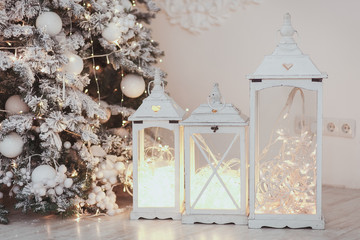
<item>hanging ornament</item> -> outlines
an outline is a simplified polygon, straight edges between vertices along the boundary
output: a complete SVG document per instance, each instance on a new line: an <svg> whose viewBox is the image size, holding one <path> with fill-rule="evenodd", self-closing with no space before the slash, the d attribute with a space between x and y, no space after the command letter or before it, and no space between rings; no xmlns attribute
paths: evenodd
<svg viewBox="0 0 360 240"><path fill-rule="evenodd" d="M145 82L142 76L141 76L134 74L128 74L122 79L120 87L124 95L130 98L136 98L143 94L143 93L145 90Z"/></svg>
<svg viewBox="0 0 360 240"><path fill-rule="evenodd" d="M83 59L77 55L70 52L65 53L69 61L68 62L68 63L63 66L63 70L68 73L72 73L76 75L80 74L82 72L83 68Z"/></svg>
<svg viewBox="0 0 360 240"><path fill-rule="evenodd" d="M18 156L22 153L24 143L22 138L17 133L13 132L12 132L7 135L4 138L0 143L0 153L6 157L10 158L14 158Z"/></svg>
<svg viewBox="0 0 360 240"><path fill-rule="evenodd" d="M34 184L39 183L44 183L49 181L53 181L56 177L57 173L54 168L48 165L40 165L34 169L31 175L31 179Z"/></svg>
<svg viewBox="0 0 360 240"><path fill-rule="evenodd" d="M70 149L71 147L71 143L69 141L65 141L63 144L64 148L66 149Z"/></svg>
<svg viewBox="0 0 360 240"><path fill-rule="evenodd" d="M38 16L38 17L36 20L36 25L37 29L39 29L48 34L51 36L54 36L61 32L62 26L62 21L58 14L57 14L53 12L45 12Z"/></svg>
<svg viewBox="0 0 360 240"><path fill-rule="evenodd" d="M99 120L101 124L104 124L105 123L110 119L111 115L112 114L108 104L105 101L101 100L100 103L100 107L105 111L106 115L106 117L104 118L100 118Z"/></svg>
<svg viewBox="0 0 360 240"><path fill-rule="evenodd" d="M10 97L9 97L6 102L5 105L5 110L11 115L25 113L29 112L29 108L28 106L19 95L14 95Z"/></svg>
<svg viewBox="0 0 360 240"><path fill-rule="evenodd" d="M106 115L106 117L104 118L100 118L100 123L103 124L105 123L110 119L111 115L111 110L108 108L105 109Z"/></svg>
<svg viewBox="0 0 360 240"><path fill-rule="evenodd" d="M102 33L102 37L108 41L110 42L114 42L120 39L121 37L121 32L119 26L115 23L112 22L108 24L107 27L105 27Z"/></svg>

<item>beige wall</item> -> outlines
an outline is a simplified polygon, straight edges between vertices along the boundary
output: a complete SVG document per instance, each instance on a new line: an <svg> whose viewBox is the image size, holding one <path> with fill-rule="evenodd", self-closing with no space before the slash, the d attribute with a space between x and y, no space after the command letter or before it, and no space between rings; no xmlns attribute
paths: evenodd
<svg viewBox="0 0 360 240"><path fill-rule="evenodd" d="M221 25L213 28L199 35L193 35L177 25L171 25L163 12L151 24L154 39L159 42L166 55L160 66L168 73L168 85L167 89L180 106L193 110L201 103L205 103L214 82L219 82L221 91L226 101L234 104L247 115L249 114L249 84L245 74L253 73L262 60L264 56L272 53L279 39L277 31L281 27L283 14L287 12L291 14L294 28L298 30L299 35L296 39L300 48L304 53L309 55L320 70L328 73L329 77L324 83L324 117L354 119L360 125L360 95L359 91L360 83L360 0L263 0L261 4L247 6L231 13L229 18ZM351 139L324 136L323 149L323 182L330 185L343 186L351 188L360 188L360 131L357 130L355 138Z"/></svg>

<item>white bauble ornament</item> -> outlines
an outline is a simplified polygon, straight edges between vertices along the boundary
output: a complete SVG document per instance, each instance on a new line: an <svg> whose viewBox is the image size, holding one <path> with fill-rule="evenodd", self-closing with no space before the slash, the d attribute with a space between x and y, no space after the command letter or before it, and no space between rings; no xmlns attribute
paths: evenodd
<svg viewBox="0 0 360 240"><path fill-rule="evenodd" d="M73 184L73 179L69 178L67 178L66 180L65 178L64 185L66 188L70 188Z"/></svg>
<svg viewBox="0 0 360 240"><path fill-rule="evenodd" d="M57 186L56 188L55 186L55 191L57 195L61 195L63 192L63 187L61 186Z"/></svg>
<svg viewBox="0 0 360 240"><path fill-rule="evenodd" d="M62 21L58 14L57 14L53 12L45 12L38 16L38 17L36 20L36 27L41 30L50 35L50 36L54 36L58 34L61 31L62 27Z"/></svg>
<svg viewBox="0 0 360 240"><path fill-rule="evenodd" d="M7 135L4 138L0 143L0 151L3 156L10 158L14 158L18 156L22 153L24 143L21 137L17 133L13 132L12 132Z"/></svg>
<svg viewBox="0 0 360 240"><path fill-rule="evenodd" d="M71 147L71 143L69 141L65 141L63 144L64 148L66 149L70 149Z"/></svg>
<svg viewBox="0 0 360 240"><path fill-rule="evenodd" d="M112 184L115 184L117 182L117 178L114 176L113 176L109 178L109 182Z"/></svg>
<svg viewBox="0 0 360 240"><path fill-rule="evenodd" d="M47 181L46 184L48 187L52 188L56 186L56 182L55 179L51 179Z"/></svg>
<svg viewBox="0 0 360 240"><path fill-rule="evenodd" d="M101 187L97 186L93 189L94 193L97 193L101 191L102 190Z"/></svg>
<svg viewBox="0 0 360 240"><path fill-rule="evenodd" d="M112 42L119 40L121 37L121 33L120 29L118 25L114 23L109 23L104 29L102 32L102 37L107 40L107 41Z"/></svg>
<svg viewBox="0 0 360 240"><path fill-rule="evenodd" d="M25 113L29 112L29 108L28 106L19 95L14 95L10 97L9 97L6 102L5 105L5 109L8 113L8 114L12 115L16 114Z"/></svg>
<svg viewBox="0 0 360 240"><path fill-rule="evenodd" d="M55 194L55 190L51 188L52 189L50 189L46 192L50 195L54 195Z"/></svg>
<svg viewBox="0 0 360 240"><path fill-rule="evenodd" d="M111 115L111 110L108 108L105 109L106 117L104 118L100 118L100 120L99 120L101 124L104 124L105 123L110 119Z"/></svg>
<svg viewBox="0 0 360 240"><path fill-rule="evenodd" d="M20 187L16 185L16 186L13 187L12 190L14 193L18 193L20 191Z"/></svg>
<svg viewBox="0 0 360 240"><path fill-rule="evenodd" d="M123 162L119 162L115 163L115 169L121 172L123 172L125 170L125 166Z"/></svg>
<svg viewBox="0 0 360 240"><path fill-rule="evenodd" d="M44 187L42 187L38 189L38 192L39 196L45 196L46 194L46 188Z"/></svg>
<svg viewBox="0 0 360 240"><path fill-rule="evenodd" d="M51 180L54 180L56 176L56 172L55 169L48 165L40 165L34 169L31 175L31 179L34 184L40 183L43 182L45 183Z"/></svg>
<svg viewBox="0 0 360 240"><path fill-rule="evenodd" d="M121 4L125 9L130 10L132 7L132 3L131 5L130 1L126 0L121 0Z"/></svg>
<svg viewBox="0 0 360 240"><path fill-rule="evenodd" d="M59 174L60 173L64 173L62 174L66 173L67 169L65 165L60 165L58 169Z"/></svg>
<svg viewBox="0 0 360 240"><path fill-rule="evenodd" d="M95 199L96 198L96 194L92 192L92 194L91 192L88 196L89 199Z"/></svg>
<svg viewBox="0 0 360 240"><path fill-rule="evenodd" d="M79 56L73 53L69 52L65 53L65 54L68 59L68 63L63 66L63 70L68 73L72 73L76 75L80 74L82 72L84 64L83 63L83 59Z"/></svg>
<svg viewBox="0 0 360 240"><path fill-rule="evenodd" d="M107 213L109 216L114 216L115 214L115 210L111 209L112 210L108 210Z"/></svg>
<svg viewBox="0 0 360 240"><path fill-rule="evenodd" d="M9 178L12 178L13 177L13 173L11 171L7 171L9 172L6 172L6 176Z"/></svg>
<svg viewBox="0 0 360 240"><path fill-rule="evenodd" d="M96 202L96 200L94 199L88 199L86 202L90 205L94 205Z"/></svg>
<svg viewBox="0 0 360 240"><path fill-rule="evenodd" d="M104 175L102 171L98 171L96 174L96 176L98 179L102 179L104 176Z"/></svg>
<svg viewBox="0 0 360 240"><path fill-rule="evenodd" d="M144 79L140 76L135 74L127 74L122 80L120 86L122 91L124 95L130 98L136 98L143 94L143 93L145 90L145 83Z"/></svg>
<svg viewBox="0 0 360 240"><path fill-rule="evenodd" d="M0 193L0 199L4 198L3 197L3 193L1 191Z"/></svg>

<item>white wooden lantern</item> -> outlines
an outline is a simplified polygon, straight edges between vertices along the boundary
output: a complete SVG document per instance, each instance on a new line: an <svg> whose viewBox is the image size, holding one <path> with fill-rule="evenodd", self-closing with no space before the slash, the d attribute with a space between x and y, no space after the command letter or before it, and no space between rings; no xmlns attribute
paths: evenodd
<svg viewBox="0 0 360 240"><path fill-rule="evenodd" d="M281 37L280 42L272 55L266 56L254 74L247 76L250 80L250 185L249 193L250 197L249 207L250 207L249 228L260 228L264 226L279 228L287 227L294 228L310 227L314 229L324 229L324 220L322 216L321 202L322 186L321 176L322 144L322 79L327 78L327 74L320 72L307 55L302 53L295 42L293 36L295 32L291 24L291 16L287 13L284 17L284 23L280 31Z"/></svg>
<svg viewBox="0 0 360 240"><path fill-rule="evenodd" d="M168 218L177 219L181 219L181 214L184 208L184 188L183 143L183 133L182 128L179 124L183 117L185 111L178 106L164 91L163 83L157 71L154 82L154 86L150 94L143 102L134 114L128 118L132 121L133 131L133 210L130 215L131 219L147 218L151 219L156 218L163 219Z"/></svg>
<svg viewBox="0 0 360 240"><path fill-rule="evenodd" d="M221 224L226 223L247 224L247 168L245 140L248 123L248 118L239 112L233 105L222 103L222 98L218 88L218 84L214 84L214 89L208 100L208 104L202 104L185 120L181 123L184 127L185 149L185 212L182 217L182 223L193 223L197 222L206 223L217 223Z"/></svg>

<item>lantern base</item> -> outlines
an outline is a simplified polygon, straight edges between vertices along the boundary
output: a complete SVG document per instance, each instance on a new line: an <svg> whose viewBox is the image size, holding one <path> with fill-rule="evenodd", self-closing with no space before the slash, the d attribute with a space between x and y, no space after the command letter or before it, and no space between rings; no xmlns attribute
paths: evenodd
<svg viewBox="0 0 360 240"><path fill-rule="evenodd" d="M187 215L185 212L182 217L182 223L187 224L201 223L212 224L214 223L219 224L223 224L232 223L240 225L247 225L248 221L248 219L246 215L231 214L195 214Z"/></svg>
<svg viewBox="0 0 360 240"><path fill-rule="evenodd" d="M132 220L136 220L141 218L148 219L168 219L170 218L174 220L180 220L181 218L181 213L169 212L155 212L157 211L151 212L136 212L132 211L130 214L130 219Z"/></svg>
<svg viewBox="0 0 360 240"><path fill-rule="evenodd" d="M280 219L249 219L248 222L248 227L254 229L259 229L262 227L282 228L286 227L293 228L304 228L311 227L312 229L321 230L325 229L325 222L323 217L322 216L321 220L304 220L296 219L298 220Z"/></svg>

